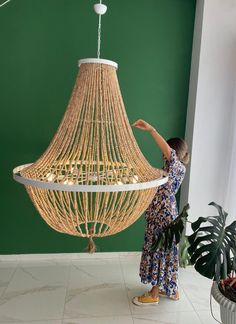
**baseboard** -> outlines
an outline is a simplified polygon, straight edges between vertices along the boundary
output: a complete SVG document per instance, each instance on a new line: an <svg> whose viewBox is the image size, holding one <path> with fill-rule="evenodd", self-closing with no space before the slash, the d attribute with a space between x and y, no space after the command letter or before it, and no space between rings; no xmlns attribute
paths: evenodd
<svg viewBox="0 0 236 324"><path fill-rule="evenodd" d="M127 257L131 257L140 256L142 252L138 251L134 251L132 252L98 252L91 254L85 252L81 253L58 253L26 254L16 254L4 255L0 255L0 261L11 261L32 260L47 260L51 259L58 260L71 260L78 259L99 258L103 258L107 259L108 258Z"/></svg>

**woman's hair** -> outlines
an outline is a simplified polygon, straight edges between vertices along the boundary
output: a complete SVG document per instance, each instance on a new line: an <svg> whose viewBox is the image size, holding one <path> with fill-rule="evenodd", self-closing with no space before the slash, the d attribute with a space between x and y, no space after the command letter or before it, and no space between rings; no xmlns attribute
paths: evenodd
<svg viewBox="0 0 236 324"><path fill-rule="evenodd" d="M186 165L188 164L189 160L188 146L186 142L183 139L179 138L172 138L168 140L167 141L167 142L171 148L175 150L178 158L180 161Z"/></svg>

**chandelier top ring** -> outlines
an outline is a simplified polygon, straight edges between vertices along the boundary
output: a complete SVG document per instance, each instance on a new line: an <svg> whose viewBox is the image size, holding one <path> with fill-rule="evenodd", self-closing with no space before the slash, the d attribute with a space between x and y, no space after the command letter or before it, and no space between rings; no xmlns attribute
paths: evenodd
<svg viewBox="0 0 236 324"><path fill-rule="evenodd" d="M84 58L86 59L81 59L78 61L78 65L80 68L81 64L92 63L97 63L109 65L115 67L117 70L118 68L118 64L115 62L110 60L98 58Z"/></svg>

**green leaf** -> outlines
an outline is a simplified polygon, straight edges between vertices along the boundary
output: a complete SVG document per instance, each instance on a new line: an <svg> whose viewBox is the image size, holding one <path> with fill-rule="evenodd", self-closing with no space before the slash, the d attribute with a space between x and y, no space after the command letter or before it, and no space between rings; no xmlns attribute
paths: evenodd
<svg viewBox="0 0 236 324"><path fill-rule="evenodd" d="M164 248L164 250L170 249L172 247L174 240L177 244L180 242L188 215L187 211L189 208L189 204L187 204L183 209L179 216L165 228L162 232L158 234L154 243L151 248L151 251L155 251L160 248Z"/></svg>
<svg viewBox="0 0 236 324"><path fill-rule="evenodd" d="M202 257L197 260L195 264L195 269L202 275L210 279L213 279L215 274L215 263L217 259L214 261L213 262L214 257L215 256L211 257L211 253L209 253L209 254ZM210 261L208 260L209 258L210 260Z"/></svg>
<svg viewBox="0 0 236 324"><path fill-rule="evenodd" d="M186 268L186 266L191 265L190 258L190 256L188 252L188 248L190 244L188 240L188 236L184 236L182 240L180 245L179 256L179 263L180 267Z"/></svg>
<svg viewBox="0 0 236 324"><path fill-rule="evenodd" d="M190 241L191 244L188 251L189 251L190 254L193 255L197 248L200 244L201 242L210 240L213 237L211 236L213 235L209 234L204 236L198 237L192 242ZM199 247L198 251L200 249Z"/></svg>
<svg viewBox="0 0 236 324"><path fill-rule="evenodd" d="M188 251L191 257L191 261L194 265L196 270L205 277L219 281L220 279L224 279L228 276L232 269L236 264L236 221L235 221L227 227L225 223L228 214L224 211L222 207L212 201L209 205L210 205L216 208L219 214L218 216L199 217L198 220L191 224L194 232L189 238L190 245ZM209 225L205 226L206 221Z"/></svg>
<svg viewBox="0 0 236 324"><path fill-rule="evenodd" d="M218 216L210 216L206 217L199 217L197 221L193 222L191 226L193 231L195 232L198 228L199 229L201 224L207 222L211 223L212 225L217 226L221 221L222 220L218 219Z"/></svg>
<svg viewBox="0 0 236 324"><path fill-rule="evenodd" d="M225 212L222 207L214 202L212 202L207 205L210 205L216 207L220 216L221 216L224 221L225 224L225 221L228 215L229 214Z"/></svg>

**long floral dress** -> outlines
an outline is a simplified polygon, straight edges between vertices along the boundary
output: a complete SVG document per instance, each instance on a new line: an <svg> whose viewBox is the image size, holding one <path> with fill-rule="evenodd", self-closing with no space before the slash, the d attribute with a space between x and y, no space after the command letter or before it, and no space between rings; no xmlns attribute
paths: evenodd
<svg viewBox="0 0 236 324"><path fill-rule="evenodd" d="M163 248L157 249L154 253L150 250L152 245L155 241L155 234L160 232L178 216L178 212L175 195L177 192L183 180L186 170L184 165L178 159L175 150L171 149L171 156L169 161L164 158L164 165L163 169L168 173L168 182L162 186L158 187L154 198L145 213L146 225L144 240L140 265L140 270L139 274L141 279L141 282L145 284L150 283L153 285L158 285L160 291L165 292L167 296L175 296L178 286L178 249L175 241L170 249L164 250Z"/></svg>

